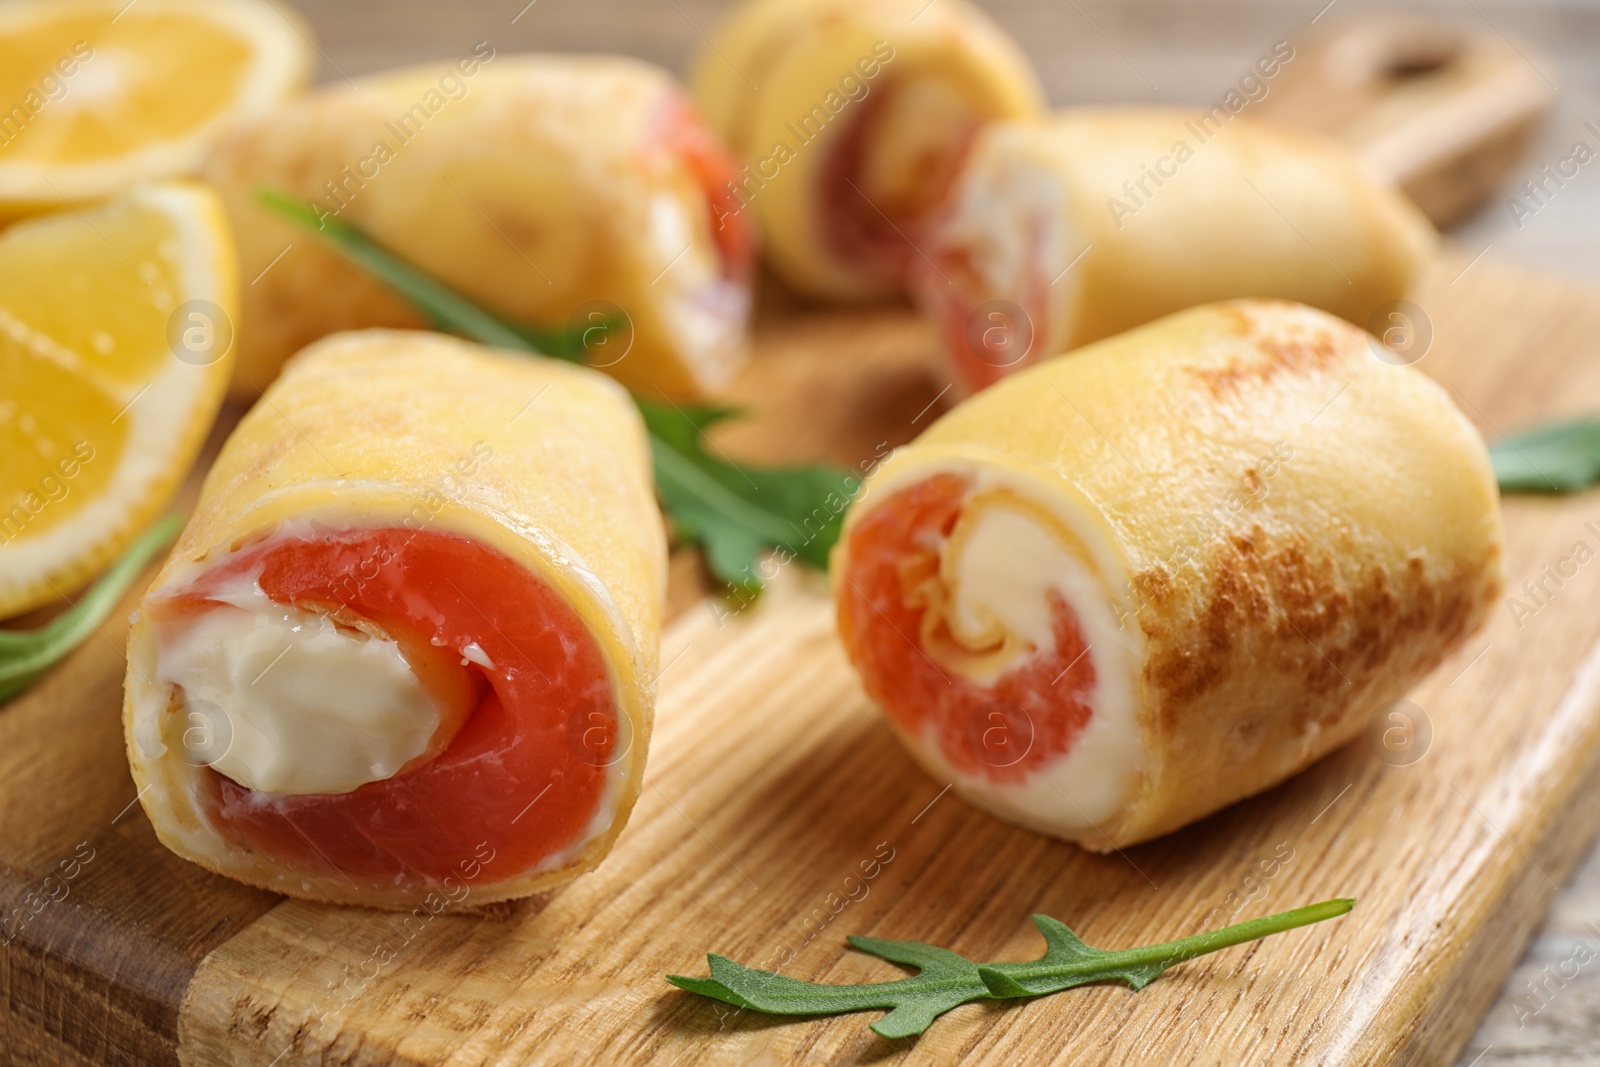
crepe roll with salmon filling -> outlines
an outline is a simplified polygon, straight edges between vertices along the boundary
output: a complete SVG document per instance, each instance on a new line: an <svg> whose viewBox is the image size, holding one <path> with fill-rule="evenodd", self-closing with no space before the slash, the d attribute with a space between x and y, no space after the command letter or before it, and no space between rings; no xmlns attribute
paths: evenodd
<svg viewBox="0 0 1600 1067"><path fill-rule="evenodd" d="M744 221L725 210L735 163L670 74L652 65L621 57L500 55L482 44L462 58L362 78L359 85L337 84L285 105L218 144L203 173L222 193L236 231L247 287L235 390L252 398L273 379L286 357L319 337L344 329L425 325L412 308L317 237L260 204L259 193L270 189L301 199L322 218L356 225L392 252L512 323L568 333L589 361L642 394L694 397L720 389L744 357L752 255Z"/></svg>
<svg viewBox="0 0 1600 1067"><path fill-rule="evenodd" d="M1361 733L1384 704L1397 699L1483 623L1501 586L1502 533L1496 487L1482 440L1440 387L1418 371L1376 358L1365 333L1320 311L1286 303L1243 301L1195 308L1027 370L962 403L882 464L849 517L832 563L839 632L865 686L917 760L975 805L1009 821L1104 851L1160 836L1278 783Z"/></svg>
<svg viewBox="0 0 1600 1067"><path fill-rule="evenodd" d="M764 253L778 274L799 293L834 299L874 298L901 292L924 222L944 199L974 136L989 120L1038 114L1043 93L1021 49L980 10L963 0L752 0L736 10L698 64L692 85L701 110L745 164L729 188L733 203L725 222L751 216L758 220Z"/></svg>
<svg viewBox="0 0 1600 1067"><path fill-rule="evenodd" d="M624 389L595 370L503 353L427 332L367 331L332 336L300 354L237 426L206 479L196 511L138 610L130 635L125 710L128 751L140 798L162 842L183 857L246 883L300 898L383 907L413 907L430 892L457 906L524 896L596 867L616 840L639 791L650 731L665 573L665 544L641 421Z"/></svg>
<svg viewBox="0 0 1600 1067"><path fill-rule="evenodd" d="M1199 116L1189 111L1125 108L1068 110L1041 119L993 124L981 133L944 212L923 243L929 259L912 264L918 301L938 323L951 375L959 388L973 392L1024 366L1201 303L1247 297L1290 299L1323 309L1365 328L1411 289L1437 240L1429 223L1399 192L1370 175L1346 149L1319 137L1234 118L1223 109Z"/></svg>

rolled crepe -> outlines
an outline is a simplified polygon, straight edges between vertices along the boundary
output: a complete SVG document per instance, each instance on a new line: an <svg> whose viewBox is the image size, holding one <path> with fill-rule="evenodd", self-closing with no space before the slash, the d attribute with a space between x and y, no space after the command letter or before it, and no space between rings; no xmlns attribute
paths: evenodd
<svg viewBox="0 0 1600 1067"><path fill-rule="evenodd" d="M652 492L646 439L635 408L618 384L591 370L503 353L428 333L368 331L329 337L298 356L231 435L207 478L194 515L139 608L130 634L124 715L130 761L141 800L161 840L179 855L237 880L296 897L382 907L414 907L430 893L455 906L527 895L598 865L623 827L639 790L650 730L665 570L665 540Z"/></svg>
<svg viewBox="0 0 1600 1067"><path fill-rule="evenodd" d="M692 397L722 386L743 357L752 250L741 218L718 221L734 164L668 73L642 62L617 57L499 56L484 46L465 58L363 78L359 86L335 85L289 104L222 141L203 173L222 193L236 232L247 279L235 389L253 398L275 376L286 356L329 332L366 327L424 325L405 303L319 239L262 207L257 194L268 188L306 199L315 211L362 228L381 244L478 303L521 325L577 331L591 361L638 392ZM613 331L590 329L612 320Z"/></svg>
<svg viewBox="0 0 1600 1067"><path fill-rule="evenodd" d="M730 219L754 214L770 264L790 286L806 294L856 300L900 292L924 221L944 198L979 126L993 119L1037 114L1043 95L1023 53L982 11L960 0L753 0L737 9L698 63L692 84L702 111L746 164L734 182Z"/></svg>
<svg viewBox="0 0 1600 1067"><path fill-rule="evenodd" d="M1430 224L1400 193L1372 177L1348 151L1328 140L1231 117L1223 108L1202 116L1175 110L1123 108L1062 111L1041 119L993 124L980 135L943 216L926 241L927 259L913 264L918 301L938 322L956 385L972 392L1023 366L1198 304L1241 297L1269 297L1308 303L1368 329L1380 307L1407 295L1436 240Z"/></svg>
<svg viewBox="0 0 1600 1067"><path fill-rule="evenodd" d="M1279 782L1363 731L1382 703L1398 698L1484 621L1501 585L1502 534L1494 479L1481 439L1439 386L1414 369L1375 358L1365 334L1326 314L1291 304L1245 301L1195 308L1028 370L964 402L883 464L849 517L832 566L840 636L865 685L914 756L938 779L995 816L1103 851L1157 837Z"/></svg>

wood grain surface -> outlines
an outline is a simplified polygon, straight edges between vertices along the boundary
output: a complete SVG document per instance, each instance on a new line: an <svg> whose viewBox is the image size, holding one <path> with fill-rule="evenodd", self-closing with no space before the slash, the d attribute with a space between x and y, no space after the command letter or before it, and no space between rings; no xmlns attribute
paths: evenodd
<svg viewBox="0 0 1600 1067"><path fill-rule="evenodd" d="M162 850L136 804L120 750L121 619L0 716L0 896L7 917L30 890L44 900L0 958L5 1058L13 1063L382 1064L593 1062L992 1061L1259 1063L1445 1063L1460 1049L1596 829L1600 759L1598 568L1584 568L1519 629L1508 611L1411 695L1431 722L1431 741L1404 767L1359 741L1281 787L1167 839L1104 858L999 823L969 808L914 767L862 695L839 650L815 575L787 569L769 598L747 610L699 601L695 561L680 555L673 570L679 617L666 636L659 717L643 798L615 853L600 870L553 894L481 915L405 921L388 914L284 901L207 874ZM1350 917L1186 964L1141 993L1101 986L1010 1007L977 1004L953 1011L918 1042L882 1042L865 1028L871 1015L785 1022L731 1010L666 986L664 972L701 973L708 949L754 964L792 948L787 974L838 981L893 977L895 967L844 950L845 933L924 938L979 957L1022 958L1039 950L1027 914L1054 913L1096 944L1128 945L1340 894L1362 900ZM737 388L755 416L717 439L728 454L762 460L821 454L854 464L913 434L937 414L943 379L929 369L926 329L904 311L795 318L777 308L761 324L757 359ZM1589 342L1600 327L1600 292L1457 257L1434 269L1418 298L1436 332L1422 367L1444 381L1484 433L1591 405L1600 385ZM1589 496L1507 501L1511 587L1570 553L1600 511ZM877 872L849 904L845 877L865 862Z"/></svg>
<svg viewBox="0 0 1600 1067"><path fill-rule="evenodd" d="M1538 717L1569 678L1544 678L1535 694L1500 688L1512 673L1548 674L1555 659L1578 659L1577 646L1589 638L1579 605L1594 598L1593 576L1586 570L1546 609L1506 636L1508 662L1494 648L1444 691L1447 704L1465 686L1487 686L1486 696L1445 731L1434 715L1435 746L1465 746L1477 753L1470 764L1446 767L1449 781L1424 775L1442 748L1410 767L1376 769L1410 788L1367 795L1361 780L1338 769L1366 765L1354 747L1273 794L1204 824L1194 854L1159 861L1175 865L1169 881L1139 849L1129 855L1162 889L1125 874L1126 885L1103 873L1091 876L1083 890L1053 885L1043 872L1074 879L1086 878L1083 867L1050 866L1060 845L1040 845L1044 859L1029 851L1023 878L1040 871L1033 898L1015 887L979 914L971 931L958 930L970 907L945 925L915 925L885 897L900 893L901 880L914 898L926 873L901 858L923 856L926 868L951 866L984 885L994 885L996 857L960 842L985 821L971 812L944 826L938 843L896 854L867 899L853 905L805 947L796 964L818 973L890 976L889 966L852 958L841 950L843 933L876 930L894 936L937 937L949 929L952 944L979 954L1024 956L1038 948L1022 914L1031 907L1050 907L1090 937L1121 945L1139 935L1165 936L1196 915L1183 913L1182 893L1217 892L1205 908L1225 907L1228 893L1254 894L1241 874L1260 859L1248 853L1257 844L1298 846L1301 837L1272 839L1271 823L1253 835L1248 813L1301 789L1327 789L1335 803L1313 826L1327 825L1354 798L1391 806L1375 827L1370 816L1348 830L1381 838L1420 819L1429 824L1436 843L1421 846L1429 863L1393 872L1391 891L1396 896L1435 885L1422 877L1466 834L1476 859L1463 860L1458 874L1489 879L1478 891L1502 904L1482 925L1458 920L1483 911L1439 910L1436 923L1395 927L1417 943L1443 943L1434 956L1388 942L1380 960L1398 953L1422 969L1410 977L1435 989L1436 1004L1419 1013L1411 1042L1420 1062L1446 1062L1480 1012L1566 870L1569 851L1591 831L1597 797L1572 787L1572 775L1553 774L1528 745L1546 720ZM222 974L245 958L213 951L264 915L277 922L279 899L217 878L174 858L159 846L133 799L115 719L123 668L121 615L27 697L0 708L0 917L10 923L17 907L31 917L0 949L0 1064L176 1063L181 1001L203 960L205 975ZM1517 181L1567 153L1600 96L1600 67L1590 62L1596 33L1593 13L1578 5L1481 0L1470 5L1428 0L1342 0L1330 13L1322 2L1286 5L1252 0L1181 4L1168 0L1087 0L1066 7L1038 0L981 0L1021 42L1039 67L1052 100L1058 103L1126 101L1211 102L1275 38L1303 41L1313 17L1334 21L1360 10L1414 9L1476 29L1504 29L1539 46L1528 65L1563 93L1556 118L1543 129ZM1508 429L1552 412L1593 410L1597 400L1595 373L1582 368L1600 319L1600 302L1591 290L1498 268L1509 257L1522 257L1600 276L1592 235L1600 213L1600 186L1580 179L1524 225L1511 225L1504 202L1493 203L1461 230L1465 256L1436 272L1421 300L1441 329L1434 353L1421 365L1467 391L1462 407L1492 439L1497 425ZM922 369L927 340L915 324L864 317L830 317L799 329L771 321L762 335L762 369L742 386L763 415L718 437L732 455L756 458L792 457L826 451L845 462L870 453L879 440L903 440L932 418L938 407L913 422L943 386ZM644 56L682 72L728 0L679 0L669 5L623 0L525 4L524 0L467 0L442 6L422 0L320 0L300 5L319 38L323 81L333 81L400 63L436 58L486 38L502 49L613 50ZM1459 1062L1484 1067L1502 1063L1564 1065L1590 1062L1600 1039L1600 964L1576 964L1580 945L1600 953L1600 858L1597 853L1560 897L1547 926L1517 968ZM1258 951L1275 965L1296 966L1303 957L1270 955L1291 949L1290 938L1320 936L1313 931L1188 965L1119 1009L1124 990L1093 990L1040 1001L1017 1012L1029 1028L1038 1014L1060 1013L1042 1032L1064 1043L1066 1031L1049 1028L1080 1016L1141 1034L1169 1032L1191 998L1234 1004L1225 1018L1208 1009L1184 1047L1191 1059L1206 1063L1248 1062L1283 1050L1260 1034L1282 1022L1282 1004L1247 1009L1242 1001L1279 997L1260 975L1246 997L1241 960L1252 970ZM651 1019L637 1023L635 1044L617 1045L617 1031L581 1027L596 1040L608 1032L619 1057L660 1047L687 1059L693 1044L676 1031L720 1036L731 1044L705 1043L707 1057L782 1062L795 1058L891 1059L904 1051L871 1038L862 1015L839 1023L791 1023L729 1018L627 968L601 945L592 958L608 966L584 972L558 995L575 1004L597 988L650 1005ZM439 999L381 1000L396 989L387 984L361 997L363 1010L324 1020L298 1046L292 1040L258 1059L286 1007L265 996L208 986L203 1002L196 983L190 1009L209 1003L212 1022L196 1009L182 1015L185 1034L213 1032L218 1004L249 1011L229 1055L250 1062L316 1062L317 1043L335 1033L330 1062L412 1062L395 1048L422 1048L423 1038L397 1035L438 1028L440 1044L478 1009ZM1563 527L1574 541L1600 510L1575 501L1516 501L1509 512L1515 546L1527 523L1545 525L1553 554L1512 557L1513 588L1571 549L1560 544ZM515 988L515 997L558 999L557 991L528 982L535 973L549 979L548 963L488 954L457 987L480 997L479 1004L498 1004L494 990ZM696 972L705 948L728 952L755 964L765 957L753 925L733 923L724 941L718 928L699 938L682 936L682 950L661 968ZM1289 876L1314 853L1296 849L1295 858L1250 907L1269 910L1356 887L1323 886L1319 877L1291 883ZM945 1020L961 1033L946 1040L936 1028L915 1052L922 1058L948 1059L975 1042L992 1009L968 1007ZM873 766L864 781L845 788L829 807L805 793L799 802L818 819L864 831L855 794L864 789L874 798L883 767ZM836 852L825 847L811 854L796 852L777 876L780 889L793 877L809 888L831 887L803 902L811 910L824 903L833 883L810 873L805 861L827 862ZM715 845L695 830L707 863L722 864L722 851L756 877L740 844L765 857L736 824ZM674 557L673 598L680 612L697 604L698 565L691 554ZM511 1026L456 1047L450 1062L483 1063L497 1042L519 1047ZM461 957L453 935L430 930L415 940L415 960L440 951ZM672 796L686 818L717 817L717 802L691 790L686 797ZM1589 735L1577 727L1567 734L1544 732L1542 744L1572 764L1570 751ZM1142 893L1170 905L1154 927L1145 904L1124 920L1116 909ZM797 361L815 359L831 354L827 368L856 389L845 397L830 378L807 373ZM524 904L498 923L476 920L486 929L508 929L537 919L538 904ZM830 707L823 717L844 724L845 737L872 737L858 707L849 720ZM630 835L661 814L662 797L650 787ZM938 784L912 778L895 762L890 772L902 788L936 796ZM936 818L962 806L946 796L908 829L912 838ZM1481 733L1473 714L1520 723L1520 731ZM1324 990L1329 1002L1366 990L1381 997L1382 982ZM667 701L677 701L673 675L695 662L693 649L662 679ZM369 1017L367 1008L381 1016L381 1040L355 1037ZM328 1001L300 991L287 1002L329 1012ZM359 963L372 946L345 945L335 958ZM904 831L897 807L882 814L885 831ZM1150 1001L1167 983L1183 983L1183 996ZM1395 858L1399 844L1369 845L1375 857ZM653 756L651 786L665 772L662 747ZM1341 960L1361 947L1342 941L1329 958ZM1314 1025L1324 1030L1340 1019L1320 1008ZM573 1058L607 1058L601 1053L562 1045ZM1109 1045L1088 1055L1062 1057L1095 1062L1117 1047ZM306 942L274 941L277 950L302 952ZM1483 256L1453 285L1450 283L1469 258ZM1368 919L1369 892L1361 911L1342 923ZM822 754L849 758L837 741ZM1216 867L1216 879L1201 878L1200 868ZM885 749L877 754L904 761L897 751ZM880 839L867 832L862 841L874 847ZM1227 820L1231 830L1215 831L1217 820ZM207 1062L206 1053L195 1053L188 1062ZM1082 1046L1062 1043L1059 1048L1077 1053ZM497 1010L514 1015L514 1001ZM1008 863L1019 853L1003 847ZM566 965L588 966L568 955ZM1014 1025L997 1014L997 1027ZM1435 705L1416 695L1432 715ZM451 918L451 927L475 922ZM475 943L495 942L491 932ZM681 625L695 625L692 611ZM664 705L662 739L668 730Z"/></svg>

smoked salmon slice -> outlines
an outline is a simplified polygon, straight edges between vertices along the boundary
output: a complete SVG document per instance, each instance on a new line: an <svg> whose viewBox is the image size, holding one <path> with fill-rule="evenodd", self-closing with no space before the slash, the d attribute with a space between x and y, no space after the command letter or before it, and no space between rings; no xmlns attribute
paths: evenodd
<svg viewBox="0 0 1600 1067"><path fill-rule="evenodd" d="M948 620L936 613L941 592L939 544L948 542L972 487L962 477L944 474L900 491L860 522L851 534L850 569L841 588L838 623L845 640L854 648L872 696L904 731L927 739L956 771L994 782L1023 782L1030 773L1064 755L1087 723L1096 674L1077 617L1058 593L1049 591L1052 643L980 684L965 672L938 664L962 662L998 648L967 650L949 630Z"/></svg>
<svg viewBox="0 0 1600 1067"><path fill-rule="evenodd" d="M277 542L245 555L267 596L278 604L330 606L370 621L410 650L419 646L444 647L460 657L433 668L456 672L457 679L425 679L438 699L473 698L443 749L412 769L338 794L262 795L218 773L208 777L207 813L214 825L261 852L313 867L320 861L354 878L427 882L457 875L462 841L485 845L508 870L528 870L580 840L598 810L618 734L615 699L602 655L575 612L516 562L473 541L425 530L390 529ZM348 590L341 579L366 558L386 559L373 579Z"/></svg>
<svg viewBox="0 0 1600 1067"><path fill-rule="evenodd" d="M146 810L168 847L218 872L295 897L409 908L431 891L456 904L526 895L594 867L616 839L637 794L648 742L666 551L638 414L625 392L596 371L484 349L438 335L374 331L334 336L303 353L235 430L209 476L193 519L140 607L131 638L126 710L130 758Z"/></svg>

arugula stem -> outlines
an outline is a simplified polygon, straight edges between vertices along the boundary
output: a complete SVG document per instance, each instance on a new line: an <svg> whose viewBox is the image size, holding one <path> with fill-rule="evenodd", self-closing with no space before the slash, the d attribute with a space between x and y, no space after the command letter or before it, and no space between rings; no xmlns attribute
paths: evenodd
<svg viewBox="0 0 1600 1067"><path fill-rule="evenodd" d="M149 562L174 539L182 526L182 517L174 514L159 520L136 539L123 554L80 599L42 627L23 631L0 631L0 701L7 700L28 687L46 670L79 645L104 619L122 598L128 588Z"/></svg>
<svg viewBox="0 0 1600 1067"><path fill-rule="evenodd" d="M488 345L525 351L535 351L529 341L495 316L485 311L381 247L362 231L330 216L319 215L303 202L276 190L263 190L258 194L265 205L310 228L324 233L342 253L395 290L429 319L435 327L462 334Z"/></svg>
<svg viewBox="0 0 1600 1067"><path fill-rule="evenodd" d="M1091 960L1052 961L1048 955L1041 960L987 965L984 969L998 970L1013 979L1035 979L1057 977L1077 979L1087 971L1103 971L1109 966L1158 965L1162 970L1191 959L1288 930L1316 923L1348 913L1356 903L1352 898L1339 898L1243 922L1189 937L1125 950L1103 950Z"/></svg>
<svg viewBox="0 0 1600 1067"><path fill-rule="evenodd" d="M671 481L678 487L689 491L706 503L777 545L786 545L793 534L765 511L747 503L659 438L651 435L651 445L658 481Z"/></svg>
<svg viewBox="0 0 1600 1067"><path fill-rule="evenodd" d="M1352 898L1339 898L1248 921L1189 937L1154 945L1127 950L1119 954L1134 962L1161 962L1168 966L1237 945L1260 939L1273 934L1309 925L1349 913L1357 902Z"/></svg>

